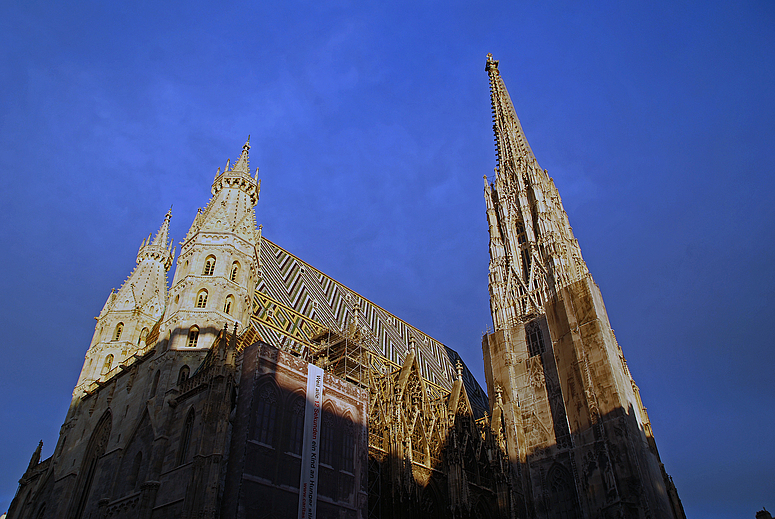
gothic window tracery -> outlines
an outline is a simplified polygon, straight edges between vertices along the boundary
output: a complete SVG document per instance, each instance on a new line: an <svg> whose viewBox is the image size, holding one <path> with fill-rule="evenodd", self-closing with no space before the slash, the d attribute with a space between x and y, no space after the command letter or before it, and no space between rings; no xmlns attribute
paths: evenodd
<svg viewBox="0 0 775 519"><path fill-rule="evenodd" d="M547 484L549 495L549 501L551 505L548 509L548 517L551 519L577 519L577 514L576 497L571 475L568 470L558 463L555 463L550 469L547 475Z"/></svg>
<svg viewBox="0 0 775 519"><path fill-rule="evenodd" d="M178 454L178 465L185 463L188 457L195 416L194 410L191 409L187 416L181 436Z"/></svg>
<svg viewBox="0 0 775 519"><path fill-rule="evenodd" d="M296 398L292 404L289 446L289 451L295 454L301 455L302 451L304 430L305 410L305 400L302 398Z"/></svg>
<svg viewBox="0 0 775 519"><path fill-rule="evenodd" d="M180 385L184 383L189 377L190 369L187 365L185 365L179 370L178 380L177 384Z"/></svg>
<svg viewBox="0 0 775 519"><path fill-rule="evenodd" d="M213 276L215 267L216 261L215 256L208 256L205 262L203 273L203 276Z"/></svg>
<svg viewBox="0 0 775 519"><path fill-rule="evenodd" d="M196 308L205 308L207 303L208 294L207 290L202 289L199 293L198 292L196 303Z"/></svg>
<svg viewBox="0 0 775 519"><path fill-rule="evenodd" d="M71 516L76 519L80 519L84 514L87 505L89 493L95 474L99 460L105 452L110 437L112 426L112 415L109 409L99 421L89 441L83 463L79 472L79 479L76 485L78 498L74 503L74 507Z"/></svg>
<svg viewBox="0 0 775 519"><path fill-rule="evenodd" d="M534 356L539 355L545 351L544 341L539 323L535 321L532 321L525 326L526 337L530 356Z"/></svg>
<svg viewBox="0 0 775 519"><path fill-rule="evenodd" d="M187 341L187 347L196 347L198 341L199 333L199 327L194 324L189 330Z"/></svg>
<svg viewBox="0 0 775 519"><path fill-rule="evenodd" d="M115 329L113 337L113 341L117 341L120 340L123 331L124 325L121 321L120 323L118 323Z"/></svg>
<svg viewBox="0 0 775 519"><path fill-rule="evenodd" d="M354 447L355 443L354 440L355 432L352 417L348 415L345 418L345 422L344 433L342 439L342 463L341 470L353 473L354 471Z"/></svg>
<svg viewBox="0 0 775 519"><path fill-rule="evenodd" d="M256 416L255 439L259 442L270 446L273 444L277 410L277 393L271 385L266 384L259 390Z"/></svg>
<svg viewBox="0 0 775 519"><path fill-rule="evenodd" d="M333 466L334 451L334 435L335 419L333 414L329 409L325 409L323 415L321 422L321 448L320 463L330 466Z"/></svg>
<svg viewBox="0 0 775 519"><path fill-rule="evenodd" d="M106 358L103 366L102 373L103 375L109 372L111 369L114 358L113 354L109 354Z"/></svg>

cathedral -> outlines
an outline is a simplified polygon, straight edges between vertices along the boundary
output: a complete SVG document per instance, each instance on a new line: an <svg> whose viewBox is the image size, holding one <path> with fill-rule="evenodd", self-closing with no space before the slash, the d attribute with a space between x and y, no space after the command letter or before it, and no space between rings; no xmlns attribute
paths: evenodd
<svg viewBox="0 0 775 519"><path fill-rule="evenodd" d="M547 518L685 518L675 486L661 463L646 410L607 317L601 293L587 269L555 185L532 153L498 68L498 62L488 55L485 68L489 77L497 158L494 175L484 177L484 197L490 240L489 286L492 327L482 340L487 390L482 390L458 353L308 264L265 236L255 217L261 182L249 163L249 139L236 162L216 171L208 204L198 211L176 257L169 231L171 211L139 247L136 266L119 290L111 292L100 314L52 457L41 460L41 444L34 452L8 511L8 519L41 518L304 518ZM174 276L168 287L167 274L175 262Z"/></svg>

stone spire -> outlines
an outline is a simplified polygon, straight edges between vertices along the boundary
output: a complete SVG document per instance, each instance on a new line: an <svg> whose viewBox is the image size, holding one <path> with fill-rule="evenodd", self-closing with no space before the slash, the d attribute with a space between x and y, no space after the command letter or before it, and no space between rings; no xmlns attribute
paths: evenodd
<svg viewBox="0 0 775 519"><path fill-rule="evenodd" d="M490 279L491 307L495 328L500 329L509 322L542 312L543 303L561 288L587 274L587 270L554 183L545 170L541 169L530 147L498 68L498 61L488 54L485 68L489 75L494 132L498 164L491 184L485 178L485 199L490 230Z"/></svg>
<svg viewBox="0 0 775 519"><path fill-rule="evenodd" d="M588 272L553 180L541 169L529 145L497 66L498 62L488 55L485 67L489 77L498 164L493 179L485 179L485 199L490 238L489 291L494 330L483 338L485 373L495 424L503 417L506 450L521 480L514 481L515 502L536 503L526 516L547 519L559 509L580 517L626 516L683 517L673 484L662 470L648 417L608 320L600 291ZM553 489L548 493L537 481L550 481ZM667 500L672 487L677 505ZM543 504L552 503L551 513Z"/></svg>
<svg viewBox="0 0 775 519"><path fill-rule="evenodd" d="M250 147L249 138L243 146L241 154L234 166L230 168L230 159L222 172L217 173L211 188L212 197L206 207L197 214L184 243L193 238L199 231L218 232L228 232L236 234L249 241L253 241L256 226L254 208L258 202L260 190L260 182L257 178L257 169L255 177L250 176L249 161L249 153Z"/></svg>
<svg viewBox="0 0 775 519"><path fill-rule="evenodd" d="M198 211L181 247L170 292L170 302L161 327L168 334L170 349L208 349L215 343L217 334L224 322L239 323L242 329L248 322L254 288L257 282L258 258L256 248L258 236L255 208L258 202L260 185L257 175L251 176L249 161L249 135L236 162L227 161L225 168L217 171L211 190L212 196L205 207ZM188 329L188 334L171 332Z"/></svg>
<svg viewBox="0 0 775 519"><path fill-rule="evenodd" d="M170 208L154 238L151 233L142 241L138 251L137 264L118 291L112 290L104 306L97 319L94 336L88 351L78 384L74 393L78 392L90 383L103 377L127 358L147 346L146 339L152 329L160 320L165 311L167 299L167 273L173 261L174 255L173 244L169 238Z"/></svg>
<svg viewBox="0 0 775 519"><path fill-rule="evenodd" d="M138 265L144 259L155 259L159 261L164 265L165 271L168 271L173 261L174 253L172 241L169 238L169 224L171 217L171 212L172 208L170 207L159 230L151 241L151 235L141 243L137 258Z"/></svg>
<svg viewBox="0 0 775 519"><path fill-rule="evenodd" d="M498 170L502 172L514 169L515 162L520 159L537 164L535 157L529 145L505 85L499 73L497 60L493 60L492 55L488 53L485 69L489 76L494 129L498 159Z"/></svg>

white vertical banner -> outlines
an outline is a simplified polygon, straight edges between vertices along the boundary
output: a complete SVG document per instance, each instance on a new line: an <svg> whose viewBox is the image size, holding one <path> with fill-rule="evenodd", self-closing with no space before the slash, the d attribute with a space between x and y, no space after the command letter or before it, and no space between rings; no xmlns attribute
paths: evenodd
<svg viewBox="0 0 775 519"><path fill-rule="evenodd" d="M323 370L319 367L308 363L305 415L299 494L298 519L315 519L318 484L318 473L323 390Z"/></svg>

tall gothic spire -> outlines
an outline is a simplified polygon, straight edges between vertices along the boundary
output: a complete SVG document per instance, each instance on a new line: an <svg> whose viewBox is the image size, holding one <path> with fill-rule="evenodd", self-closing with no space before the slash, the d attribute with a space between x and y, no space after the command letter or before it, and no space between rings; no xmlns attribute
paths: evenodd
<svg viewBox="0 0 775 519"><path fill-rule="evenodd" d="M489 292L494 331L483 338L485 370L491 405L506 421L508 458L521 464L521 481L515 481L516 499L536 504L526 515L544 519L567 513L576 517L684 517L675 488L660 462L647 414L610 325L600 292L589 273L553 180L541 169L530 147L498 69L498 62L488 54L485 68L489 77L498 164L491 182L485 177L484 193L490 238ZM551 480L552 491L537 483Z"/></svg>
<svg viewBox="0 0 775 519"><path fill-rule="evenodd" d="M515 170L515 163L519 158L529 163L538 163L529 145L505 85L498 69L498 61L492 59L492 54L488 54L485 69L489 74L493 120L493 129L495 134L496 148L498 159L498 171L503 173Z"/></svg>
<svg viewBox="0 0 775 519"><path fill-rule="evenodd" d="M526 137L498 68L498 62L488 53L485 69L489 75L494 132L498 161L492 185L485 179L485 197L490 234L490 287L493 318L496 329L515 319L519 320L542 311L543 303L560 288L586 275L587 271L554 182L539 166Z"/></svg>

